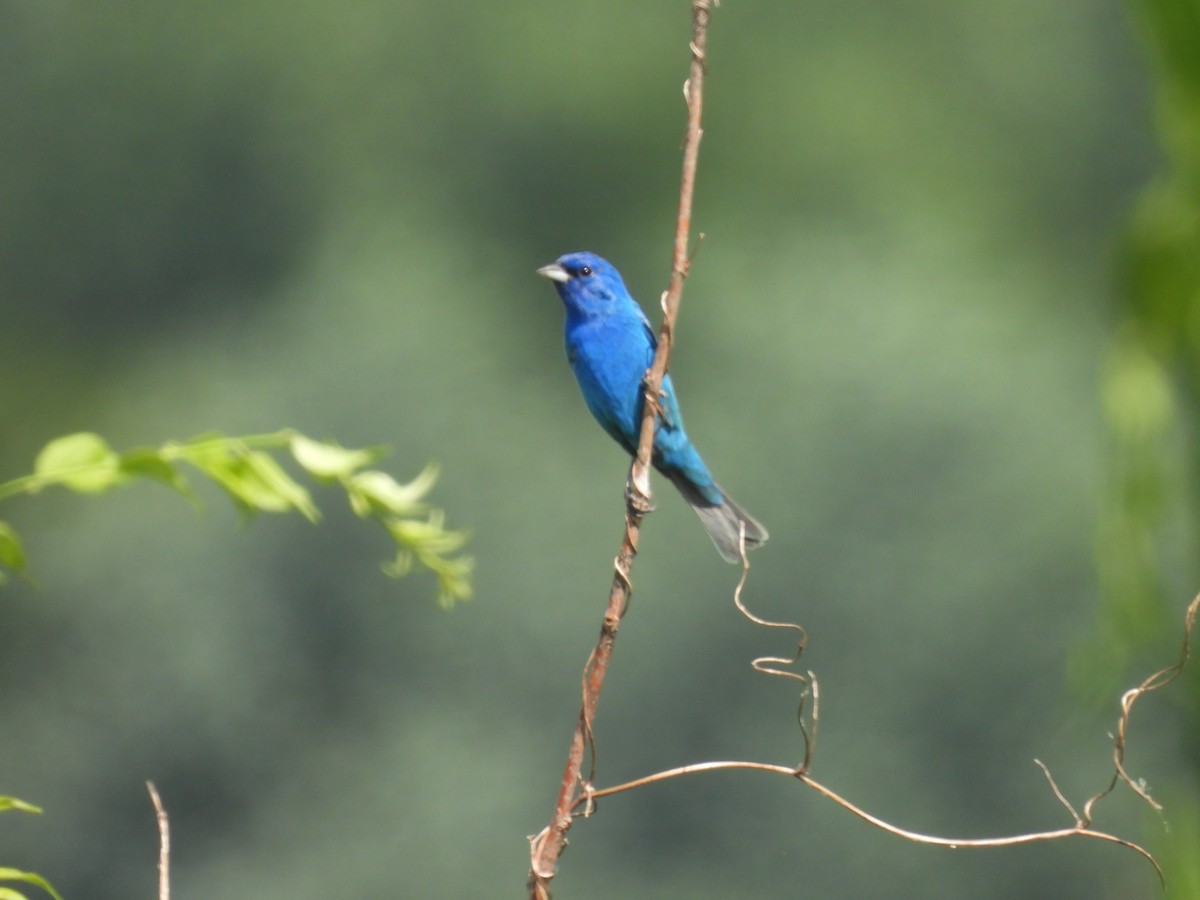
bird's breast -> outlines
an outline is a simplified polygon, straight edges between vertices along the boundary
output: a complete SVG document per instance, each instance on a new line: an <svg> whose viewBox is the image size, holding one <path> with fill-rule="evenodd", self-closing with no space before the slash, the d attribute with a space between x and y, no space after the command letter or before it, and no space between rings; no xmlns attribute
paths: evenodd
<svg viewBox="0 0 1200 900"><path fill-rule="evenodd" d="M602 321L588 321L572 327L570 322L565 333L567 355L587 405L594 415L607 430L619 432L627 441L637 432L644 375L653 359L653 350L639 322L636 329L617 323Z"/></svg>

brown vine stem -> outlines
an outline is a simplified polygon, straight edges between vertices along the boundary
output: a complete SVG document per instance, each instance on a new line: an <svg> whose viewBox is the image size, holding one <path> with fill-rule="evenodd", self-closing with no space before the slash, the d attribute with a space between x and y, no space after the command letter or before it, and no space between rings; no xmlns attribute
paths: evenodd
<svg viewBox="0 0 1200 900"><path fill-rule="evenodd" d="M701 130L701 112L708 24L716 0L692 0L691 66L683 88L688 111L675 239L669 287L662 297L663 320L653 364L645 379L645 403L637 453L630 469L625 527L599 638L584 667L581 706L551 821L539 834L531 838L531 863L528 885L533 900L549 900L549 884L554 875L578 803L589 795L592 778L582 779L581 774L586 751L591 746L594 767L593 721L620 624L631 594L630 570L636 554L642 517L652 508L649 469L662 381L668 366L676 315L689 264L688 251L693 198Z"/></svg>
<svg viewBox="0 0 1200 900"><path fill-rule="evenodd" d="M1088 800L1084 806L1082 821L1090 824L1096 804L1112 793L1121 780L1158 813L1162 814L1162 807L1148 792L1140 780L1133 779L1126 770L1124 763L1128 730L1133 707L1141 696L1165 687L1178 678L1190 657L1192 636L1200 609L1200 594L1190 602L1185 614L1185 625L1182 646L1176 663L1153 674L1136 687L1125 692L1120 701L1121 713L1119 717L1113 748L1114 776L1106 788Z"/></svg>
<svg viewBox="0 0 1200 900"><path fill-rule="evenodd" d="M913 842L956 849L1001 847L1078 837L1104 841L1132 850L1152 864L1164 888L1166 883L1162 868L1150 852L1138 844L1092 826L1095 806L1123 782L1142 800L1161 814L1162 806L1150 796L1142 783L1129 775L1124 765L1132 708L1142 696L1163 689L1179 677L1190 658L1194 630L1200 614L1200 595L1196 595L1185 611L1182 645L1175 663L1156 672L1122 695L1113 749L1114 774L1106 787L1088 800L1081 815L1061 791L1047 766L1039 760L1033 760L1043 773L1056 799L1071 815L1075 825L1070 827L988 838L961 838L929 835L909 830L888 822L849 801L808 774L813 744L805 731L806 756L803 764L795 767L752 761L711 761L669 769L611 787L596 789L589 786L575 802L590 812L598 799L683 776L729 769L760 771L787 776L800 782L870 824L886 832ZM796 660L764 658L755 661L754 668L767 674L789 677L805 682L805 678L797 673L773 668L775 663L790 665ZM773 627L788 627L786 623L770 622L752 614L741 602L741 582L734 596L738 609L757 624ZM813 687L815 732L816 680L810 671L807 681ZM805 725L801 709L801 729Z"/></svg>
<svg viewBox="0 0 1200 900"><path fill-rule="evenodd" d="M673 778L724 769L755 770L792 777L868 823L886 832L913 842L955 849L1003 847L1075 837L1082 837L1110 842L1135 851L1153 866L1164 886L1165 874L1151 853L1139 845L1112 834L1089 827L1079 820L1072 827L991 838L959 838L930 835L905 829L880 818L853 803L799 769L775 764L749 761L711 761L666 770L609 788L593 790L579 800L591 806L597 799Z"/></svg>

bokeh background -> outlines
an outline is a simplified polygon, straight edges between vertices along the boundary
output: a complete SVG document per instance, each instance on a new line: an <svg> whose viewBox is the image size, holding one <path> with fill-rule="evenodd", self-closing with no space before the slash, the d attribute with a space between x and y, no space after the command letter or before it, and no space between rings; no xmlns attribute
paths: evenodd
<svg viewBox="0 0 1200 900"><path fill-rule="evenodd" d="M562 354L560 301L532 270L568 250L592 249L614 260L652 313L668 275L684 110L689 4L610 0L184 4L17 1L0 6L0 477L17 477L50 437L88 428L122 448L218 429L237 435L291 426L353 446L387 443L398 478L440 461L436 501L473 534L476 600L444 613L429 578L385 579L386 540L322 492L323 524L273 517L244 525L216 490L202 490L203 512L152 485L90 500L58 492L6 502L3 514L24 536L36 585L10 581L0 599L0 791L42 805L46 814L0 819L0 864L40 871L69 899L153 897L158 836L144 781L154 779L173 819L173 897L519 897L532 835L548 821L619 539L626 460L587 415ZM815 777L903 827L950 836L989 836L1070 825L1032 760L1042 759L1077 806L1106 783L1118 692L1174 657L1183 605L1198 586L1186 507L1168 501L1188 465L1161 463L1137 564L1162 576L1148 595L1159 619L1126 642L1105 548L1120 544L1123 494L1115 492L1111 414L1163 395L1166 365L1131 332L1130 224L1148 185L1178 164L1187 139L1159 140L1172 121L1155 6L1195 19L1194 3L1105 0L729 2L714 17L695 226L706 235L684 298L672 367L691 433L726 488L772 529L745 594L758 613L804 623L822 700ZM801 786L762 774L723 773L612 798L574 827L555 890L564 897L1130 898L1160 896L1153 871L1128 850L1080 840L985 852L918 847L876 831ZM644 530L634 593L597 723L601 785L703 759L799 760L794 689L751 672L751 657L790 650L786 638L749 626L730 605L737 572L721 563L690 512L667 488ZM1138 706L1127 765L1167 803L1172 832L1128 793L1101 803L1097 824L1152 846L1185 872L1196 782L1195 696L1182 688ZM1162 233L1187 251L1197 221L1179 201ZM1186 440L1182 426L1156 430L1155 454ZM1113 367L1145 376L1112 401Z"/></svg>

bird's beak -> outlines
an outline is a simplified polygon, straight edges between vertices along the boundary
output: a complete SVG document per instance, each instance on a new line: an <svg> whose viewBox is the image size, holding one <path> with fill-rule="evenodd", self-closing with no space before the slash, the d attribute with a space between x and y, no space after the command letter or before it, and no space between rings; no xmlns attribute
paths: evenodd
<svg viewBox="0 0 1200 900"><path fill-rule="evenodd" d="M557 263L553 263L539 268L536 270L539 275L560 283L565 283L570 280L570 275L567 270Z"/></svg>

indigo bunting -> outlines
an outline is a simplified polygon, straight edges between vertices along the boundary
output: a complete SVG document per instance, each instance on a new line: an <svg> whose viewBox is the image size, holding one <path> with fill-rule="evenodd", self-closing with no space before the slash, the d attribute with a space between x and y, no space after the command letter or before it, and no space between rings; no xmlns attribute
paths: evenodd
<svg viewBox="0 0 1200 900"><path fill-rule="evenodd" d="M617 269L594 253L570 253L536 271L553 281L566 309L565 342L567 356L588 408L602 427L631 455L635 455L640 432L644 402L643 383L655 355L657 341L646 315L629 293ZM744 525L747 550L768 540L768 531L722 491L685 432L672 380L668 374L663 379L660 400L661 412L653 444L652 464L673 483L699 517L721 556L729 562L740 562L740 526Z"/></svg>

